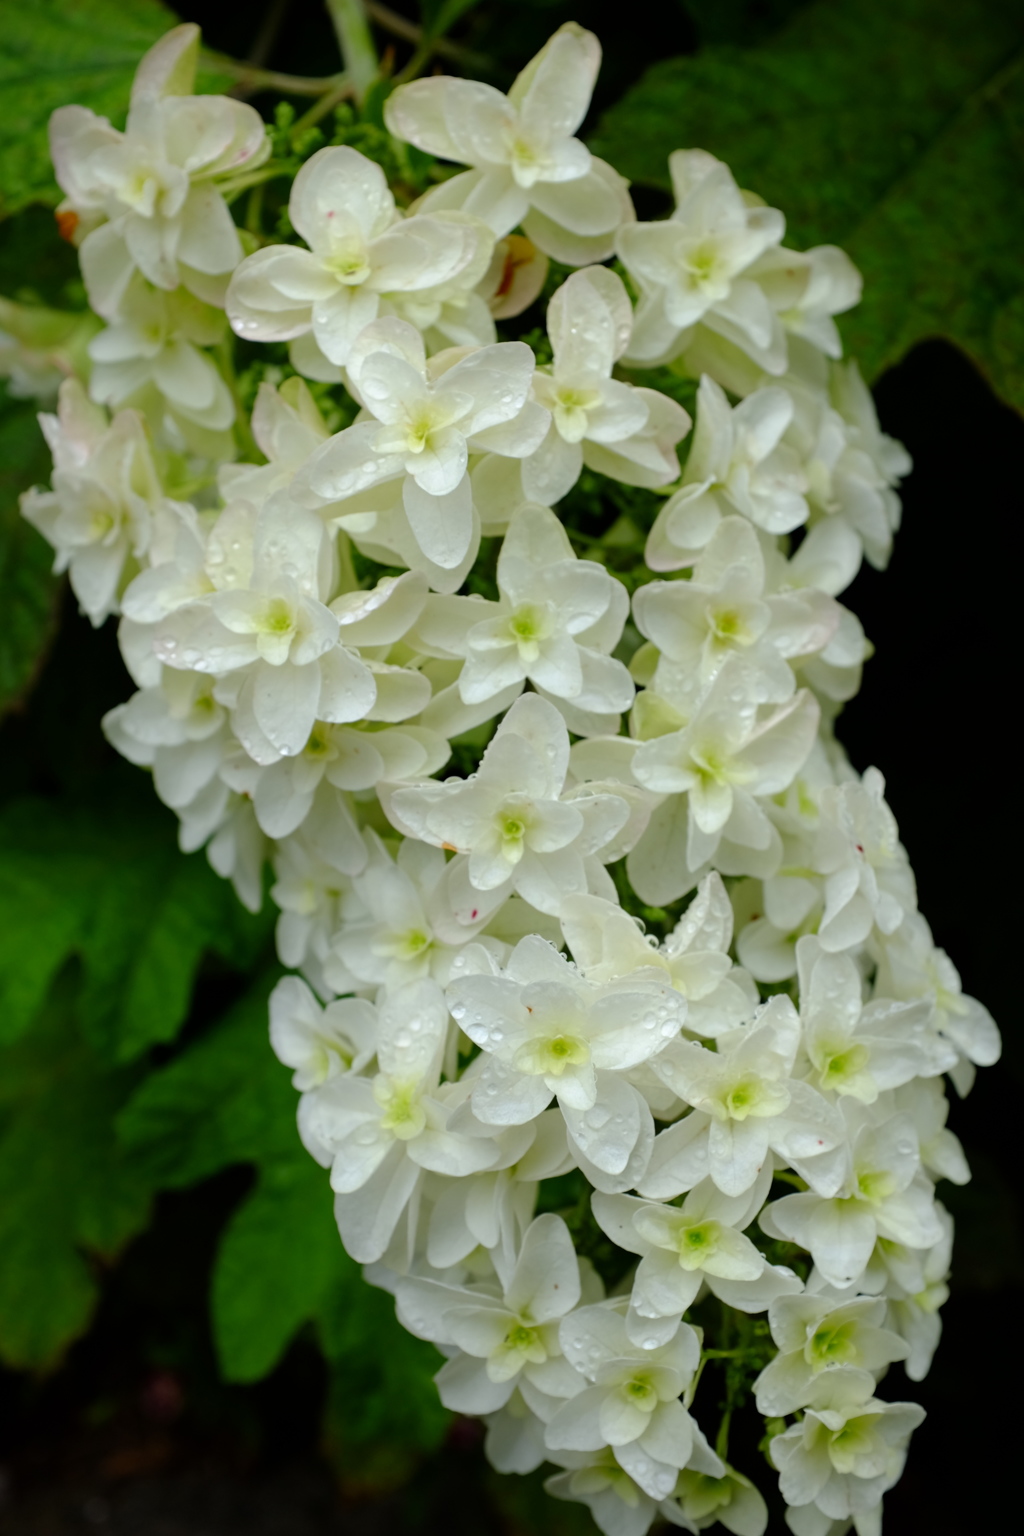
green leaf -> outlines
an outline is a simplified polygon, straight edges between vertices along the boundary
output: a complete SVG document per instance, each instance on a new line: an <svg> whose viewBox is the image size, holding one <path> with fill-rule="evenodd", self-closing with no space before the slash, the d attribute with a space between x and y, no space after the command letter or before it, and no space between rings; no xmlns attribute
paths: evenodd
<svg viewBox="0 0 1024 1536"><path fill-rule="evenodd" d="M232 1164L249 1161L265 1166L294 1161L299 1145L295 1121L296 1097L286 1073L269 1046L267 1000L277 972L259 978L209 1034L143 1083L119 1117L118 1132L124 1145L162 1188L183 1188Z"/></svg>
<svg viewBox="0 0 1024 1536"><path fill-rule="evenodd" d="M346 1271L345 1282L334 1287L319 1317L319 1336L332 1371L324 1427L325 1445L350 1495L388 1490L408 1479L420 1458L438 1448L452 1418L441 1404L432 1377L444 1362L435 1347L409 1334L396 1319L393 1297L363 1281L359 1267L343 1254Z"/></svg>
<svg viewBox="0 0 1024 1536"><path fill-rule="evenodd" d="M211 1301L214 1338L222 1374L230 1381L257 1381L273 1369L297 1330L316 1315L334 1287L365 1283L345 1255L332 1214L331 1192L326 1174L301 1147L294 1126L294 1093L291 1089L290 1131L294 1147L293 1159L273 1162L262 1170L257 1187L232 1215L222 1236L214 1270ZM287 1084L287 1075L275 1059L274 1066ZM272 1053L264 1035L263 1048L268 1056Z"/></svg>
<svg viewBox="0 0 1024 1536"><path fill-rule="evenodd" d="M678 0L694 21L701 43L739 43L744 45L757 41L777 28L806 3L806 0Z"/></svg>
<svg viewBox="0 0 1024 1536"><path fill-rule="evenodd" d="M51 573L54 553L43 537L20 516L19 494L34 483L47 480L50 470L50 457L36 419L36 406L30 401L4 402L0 407L0 602L4 617L0 633L0 717L23 701L29 690L55 630L60 583Z"/></svg>
<svg viewBox="0 0 1024 1536"><path fill-rule="evenodd" d="M944 335L964 349L1007 398L1024 407L1019 346L1024 217L1024 8L1019 0L979 0L967 7L954 0L817 0L758 48L709 47L695 56L659 62L601 121L591 147L634 181L668 189L667 156L676 147L702 146L728 162L739 182L786 212L790 244L835 243L846 248L865 274L863 304L841 322L849 346L872 378L925 336Z"/></svg>
<svg viewBox="0 0 1024 1536"><path fill-rule="evenodd" d="M112 1122L133 1080L123 1071L112 1072L84 1045L72 1022L72 978L58 987L44 1018L28 1039L0 1053L0 1074L7 1103L0 1140L0 1355L11 1366L34 1368L51 1367L69 1342L86 1330L97 1299L94 1259L112 1260L124 1243L147 1223L151 1188L142 1170L118 1150Z"/></svg>
<svg viewBox="0 0 1024 1536"><path fill-rule="evenodd" d="M30 6L19 0L0 0L0 218L34 202L58 203L61 194L54 181L48 152L47 127L51 111L70 103L84 105L122 127L127 110L132 79L140 58L164 33L179 22L177 16L157 0L34 0ZM224 90L231 84L224 76L206 76L198 79L197 90Z"/></svg>
<svg viewBox="0 0 1024 1536"><path fill-rule="evenodd" d="M138 775L140 805L129 796L75 807L58 801L25 798L7 803L0 813L0 1041L12 1041L29 1026L57 972L72 954L81 958L83 975L79 1015L89 1043L118 1062L131 1060L153 1043L172 1040L187 1014L195 975L204 952L213 952L242 970L252 963L266 939L268 919L253 918L241 909L228 883L215 876L202 855L182 855L177 848L172 817L153 800L151 786Z"/></svg>

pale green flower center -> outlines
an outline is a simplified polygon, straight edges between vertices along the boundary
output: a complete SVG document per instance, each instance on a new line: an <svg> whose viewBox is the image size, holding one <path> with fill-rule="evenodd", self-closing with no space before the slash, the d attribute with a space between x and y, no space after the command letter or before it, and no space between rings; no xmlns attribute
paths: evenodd
<svg viewBox="0 0 1024 1536"><path fill-rule="evenodd" d="M623 1395L631 1405L647 1415L653 1413L658 1404L659 1399L657 1391L650 1378L644 1375L637 1375L624 1384L622 1388Z"/></svg>
<svg viewBox="0 0 1024 1536"><path fill-rule="evenodd" d="M587 1042L578 1036L566 1032L532 1039L520 1047L514 1058L514 1065L520 1071L531 1075L562 1076L567 1069L586 1065L591 1057Z"/></svg>
<svg viewBox="0 0 1024 1536"><path fill-rule="evenodd" d="M856 1324L853 1320L839 1324L822 1323L806 1343L803 1353L805 1361L816 1373L828 1366L855 1363L859 1356L855 1340Z"/></svg>
<svg viewBox="0 0 1024 1536"><path fill-rule="evenodd" d="M890 1171L882 1169L880 1170L866 1170L857 1174L857 1189L861 1198L871 1203L879 1203L894 1193L896 1188L896 1179Z"/></svg>
<svg viewBox="0 0 1024 1536"><path fill-rule="evenodd" d="M378 1075L374 1085L374 1095L384 1111L380 1123L382 1129L390 1131L398 1140L410 1140L420 1134L426 1123L426 1115L420 1102L417 1084L397 1084Z"/></svg>
<svg viewBox="0 0 1024 1536"><path fill-rule="evenodd" d="M715 1253L719 1247L720 1225L717 1221L709 1220L694 1225L682 1228L678 1235L679 1264L685 1270L691 1271L701 1268Z"/></svg>

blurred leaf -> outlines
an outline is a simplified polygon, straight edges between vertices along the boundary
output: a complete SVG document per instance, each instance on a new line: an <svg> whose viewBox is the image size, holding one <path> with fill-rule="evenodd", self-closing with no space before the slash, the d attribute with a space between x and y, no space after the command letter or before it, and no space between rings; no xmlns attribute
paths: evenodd
<svg viewBox="0 0 1024 1536"><path fill-rule="evenodd" d="M162 1188L183 1188L234 1163L250 1161L262 1165L293 1161L299 1144L295 1121L296 1098L287 1075L269 1046L267 1003L274 973L259 978L216 1027L168 1066L150 1075L126 1106L118 1121L118 1132L124 1145Z"/></svg>
<svg viewBox="0 0 1024 1536"><path fill-rule="evenodd" d="M677 0L694 21L701 44L725 43L747 45L758 41L786 22L808 0Z"/></svg>
<svg viewBox="0 0 1024 1536"><path fill-rule="evenodd" d="M47 480L50 470L50 457L36 419L37 407L32 401L4 401L0 406L0 603L4 615L0 635L0 717L26 695L55 626L60 583L51 573L54 552L38 532L20 516L19 494L34 483Z"/></svg>
<svg viewBox="0 0 1024 1536"><path fill-rule="evenodd" d="M172 1039L185 1018L199 961L209 950L242 970L252 963L265 940L267 919L253 918L241 908L230 886L213 874L202 855L182 855L177 848L172 819L152 797L151 787L140 777L141 804L100 802L79 806L33 798L10 801L0 814L0 1040L12 1041L30 1024L57 971L72 954L81 958L84 973L78 1015L89 1043L118 1062L130 1060L152 1044Z"/></svg>
<svg viewBox="0 0 1024 1536"><path fill-rule="evenodd" d="M633 180L668 189L667 155L677 147L701 146L727 161L739 181L787 213L788 239L798 247L825 241L844 245L865 275L865 299L842 323L844 336L872 378L925 336L944 335L963 348L1007 398L1024 407L1019 352L1024 226L1024 7L1020 0L979 0L968 8L951 0L817 0L762 46L745 50L723 46L659 63L603 118L591 147Z"/></svg>
<svg viewBox="0 0 1024 1536"><path fill-rule="evenodd" d="M434 1346L409 1334L396 1319L393 1296L363 1281L359 1267L342 1252L346 1275L329 1296L318 1318L320 1341L332 1370L324 1425L325 1445L349 1495L392 1489L409 1476L423 1455L437 1449L452 1419L441 1404L432 1377L444 1362Z"/></svg>
<svg viewBox="0 0 1024 1536"><path fill-rule="evenodd" d="M294 1094L291 1090L289 1128L294 1149L292 1159L275 1162L262 1170L257 1187L233 1214L222 1236L212 1281L212 1314L214 1337L223 1377L231 1381L256 1381L272 1370L299 1327L316 1315L332 1288L364 1286L358 1267L352 1265L342 1248L331 1210L331 1192L326 1174L300 1145L294 1126ZM287 1086L287 1076L275 1059L274 1066ZM272 1055L264 1036L263 1050Z"/></svg>
<svg viewBox="0 0 1024 1536"><path fill-rule="evenodd" d="M151 1189L143 1173L116 1146L112 1120L132 1081L124 1071L112 1072L83 1044L71 1021L71 980L58 988L45 1017L28 1039L0 1053L0 1074L6 1087L16 1084L0 1136L0 1355L10 1365L34 1368L50 1367L67 1344L87 1328L96 1300L97 1286L89 1255L108 1260L147 1222Z"/></svg>
<svg viewBox="0 0 1024 1536"><path fill-rule="evenodd" d="M134 72L142 55L179 19L157 0L36 0L29 6L18 0L0 0L0 218L34 202L58 203L61 194L54 181L48 150L47 127L51 111L70 103L81 104L123 126ZM221 76L206 75L197 81L197 90L224 90L232 83Z"/></svg>
<svg viewBox="0 0 1024 1536"><path fill-rule="evenodd" d="M34 204L6 221L0 241L0 295L24 302L41 303L55 308L84 309L87 302L80 276L77 254L73 246L58 237L52 210Z"/></svg>

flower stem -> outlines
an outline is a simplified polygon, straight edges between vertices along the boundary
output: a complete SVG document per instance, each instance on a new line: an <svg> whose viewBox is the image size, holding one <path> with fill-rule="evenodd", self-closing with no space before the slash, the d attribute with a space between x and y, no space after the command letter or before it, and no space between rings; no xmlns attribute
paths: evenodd
<svg viewBox="0 0 1024 1536"><path fill-rule="evenodd" d="M284 94L304 96L321 96L326 92L336 89L345 78L343 73L325 77L307 77L278 72L233 59L225 55L204 50L203 63L211 72L229 75L250 91L254 92L261 89L276 90Z"/></svg>
<svg viewBox="0 0 1024 1536"><path fill-rule="evenodd" d="M336 33L347 73L351 80L356 100L361 103L369 87L379 75L379 64L362 0L325 0Z"/></svg>

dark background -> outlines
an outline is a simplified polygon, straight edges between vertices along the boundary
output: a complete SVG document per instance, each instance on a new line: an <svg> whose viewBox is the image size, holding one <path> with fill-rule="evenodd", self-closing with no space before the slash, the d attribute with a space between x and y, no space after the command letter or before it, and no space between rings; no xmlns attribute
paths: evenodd
<svg viewBox="0 0 1024 1536"><path fill-rule="evenodd" d="M968 362L944 342L924 343L875 387L882 426L908 446L916 466L903 491L904 520L887 573L865 569L843 600L859 614L876 649L860 695L845 709L838 731L858 769L879 765L917 876L921 908L962 974L965 990L987 1003L1004 1033L1005 1057L949 1115L975 1172L968 1189L940 1191L958 1219L952 1288L936 1365L922 1384L906 1383L898 1366L885 1381L883 1396L921 1401L929 1416L915 1436L905 1476L885 1501L888 1536L1001 1531L1015 1496L1024 1301L1020 1160L1024 1059L1016 1018L1021 846L1020 662L1016 639L1024 617L1019 534L1024 420L998 402ZM515 1536L527 1530L576 1531L576 1511L563 1505L536 1517L517 1479L496 1479L484 1466L476 1426L457 1422L444 1452L392 1498L358 1499L351 1479L341 1497L316 1451L324 1373L313 1345L300 1339L273 1376L255 1388L224 1387L217 1379L206 1321L208 1275L217 1234L249 1177L239 1170L160 1201L157 1220L109 1276L97 1325L49 1381L0 1376L0 1408L7 1423L0 1477L0 1528L14 1536L58 1536L92 1529L130 1536L316 1536L414 1531ZM485 4L455 34L496 61L492 79L503 86L562 20L574 18L599 30L606 54L594 111L611 104L654 59L695 48L698 31L680 0L634 9L519 1ZM111 629L95 635L71 607L29 712L0 731L0 773L44 787L56 720L95 720L95 748L82 773L131 774L108 754L97 730L100 713L123 697L125 682ZM202 24L208 44L244 58L272 14L280 19L265 64L287 72L325 73L337 67L334 38L318 0L266 7L189 0L177 10ZM768 28L795 6L780 1L745 7L747 29ZM766 1492L775 1479L752 1449L738 1459Z"/></svg>

